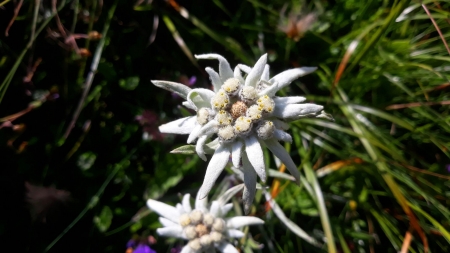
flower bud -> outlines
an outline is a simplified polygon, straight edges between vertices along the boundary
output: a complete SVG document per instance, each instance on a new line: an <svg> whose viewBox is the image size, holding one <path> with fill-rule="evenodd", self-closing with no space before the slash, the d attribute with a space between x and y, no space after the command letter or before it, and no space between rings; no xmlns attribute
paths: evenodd
<svg viewBox="0 0 450 253"><path fill-rule="evenodd" d="M213 242L218 242L222 241L223 237L223 234L219 232L215 231L212 231L210 234L210 236Z"/></svg>
<svg viewBox="0 0 450 253"><path fill-rule="evenodd" d="M263 139L264 140L271 138L272 138L273 134L275 130L275 127L272 121L265 120L261 122L260 122L257 127L256 130L259 138Z"/></svg>
<svg viewBox="0 0 450 253"><path fill-rule="evenodd" d="M207 226L211 226L213 224L214 220L215 217L212 215L208 213L209 214L205 214L203 217L203 224Z"/></svg>
<svg viewBox="0 0 450 253"><path fill-rule="evenodd" d="M238 134L246 134L250 131L252 126L252 122L251 118L242 116L235 121L234 129L237 135Z"/></svg>
<svg viewBox="0 0 450 253"><path fill-rule="evenodd" d="M211 101L211 105L214 109L219 110L225 109L228 106L229 102L229 97L225 92L225 91L221 89L212 97Z"/></svg>
<svg viewBox="0 0 450 253"><path fill-rule="evenodd" d="M214 221L213 225L212 227L214 231L216 231L220 232L224 231L225 227L225 222L224 220L220 218L216 218Z"/></svg>
<svg viewBox="0 0 450 253"><path fill-rule="evenodd" d="M203 213L199 210L193 210L189 215L191 222L191 224L197 224L201 222L203 218Z"/></svg>
<svg viewBox="0 0 450 253"><path fill-rule="evenodd" d="M239 79L235 78L228 78L224 83L221 88L230 96L234 96L237 95L238 91L239 91L240 85Z"/></svg>
<svg viewBox="0 0 450 253"><path fill-rule="evenodd" d="M219 124L220 126L224 126L229 125L232 123L232 118L230 114L224 110L221 110L216 114L215 119Z"/></svg>
<svg viewBox="0 0 450 253"><path fill-rule="evenodd" d="M256 121L260 119L261 119L262 115L262 111L260 107L257 105L253 105L249 107L246 113L246 116L252 120L252 121Z"/></svg>
<svg viewBox="0 0 450 253"><path fill-rule="evenodd" d="M197 237L197 233L194 226L188 226L183 229L185 230L183 230L186 236L186 238L190 240L195 238Z"/></svg>
<svg viewBox="0 0 450 253"><path fill-rule="evenodd" d="M181 216L180 214L179 222L182 227L184 227L188 226L191 222L189 215L190 214L182 214Z"/></svg>
<svg viewBox="0 0 450 253"><path fill-rule="evenodd" d="M241 90L239 95L240 95L241 100L242 100L247 103L251 103L257 99L257 92L255 88L251 86L244 86Z"/></svg>
<svg viewBox="0 0 450 253"><path fill-rule="evenodd" d="M206 247L211 245L212 241L213 243L211 236L209 235L203 235L200 239L200 243L202 246L206 246Z"/></svg>
<svg viewBox="0 0 450 253"><path fill-rule="evenodd" d="M230 142L234 140L236 136L236 132L235 134L234 129L231 125L229 125L219 128L217 135L218 135L220 142L224 142L225 143Z"/></svg>
<svg viewBox="0 0 450 253"><path fill-rule="evenodd" d="M204 108L200 108L197 112L197 122L202 126L209 122L209 121L211 117L211 110L203 107Z"/></svg>
<svg viewBox="0 0 450 253"><path fill-rule="evenodd" d="M188 245L191 249L195 251L199 251L201 248L200 240L198 239L194 239L190 241L189 241Z"/></svg>
<svg viewBox="0 0 450 253"><path fill-rule="evenodd" d="M275 106L275 102L267 95L265 95L257 99L257 104L262 111L265 112L269 113L273 112Z"/></svg>

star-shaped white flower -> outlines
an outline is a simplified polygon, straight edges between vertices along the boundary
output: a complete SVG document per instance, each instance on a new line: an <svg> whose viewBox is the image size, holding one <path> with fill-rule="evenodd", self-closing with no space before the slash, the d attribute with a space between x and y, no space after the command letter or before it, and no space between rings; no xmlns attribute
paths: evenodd
<svg viewBox="0 0 450 253"><path fill-rule="evenodd" d="M187 143L191 143L197 139L196 152L206 162L204 147L207 140L215 134L219 144L208 165L203 184L199 192L199 198L205 198L228 162L231 154L233 165L237 168L242 167L245 186L243 196L245 213L248 212L255 195L257 174L264 183L266 179L266 172L261 145L265 146L284 163L298 183L300 174L295 164L290 156L278 141L292 142L292 137L284 131L290 127L286 122L306 117L326 118L331 119L329 115L323 112L323 106L304 102L306 98L300 96L282 97L275 96L276 92L290 84L295 79L315 71L316 67L306 67L291 69L269 78L269 65L267 65L267 54L263 55L252 68L246 65L238 64L233 72L225 57L215 54L196 55L197 59L217 59L219 63L219 74L210 67L205 68L212 82L214 91L203 89L191 89L181 84L163 81L151 81L157 86L175 92L188 100L182 104L196 111L198 115L180 119L160 126L160 131L166 133L189 134ZM246 74L244 78L242 72Z"/></svg>
<svg viewBox="0 0 450 253"><path fill-rule="evenodd" d="M230 239L243 237L244 233L238 229L245 226L264 224L264 221L256 217L246 216L239 216L228 218L224 218L232 208L232 204L224 204L222 200L212 202L209 208L205 199L201 200L197 198L195 204L195 209L192 208L190 202L190 194L185 194L181 202L174 207L158 201L150 199L147 202L147 206L161 216L159 219L164 228L157 228L157 233L162 236L180 238L188 241L187 245L183 247L181 253L213 252L217 249L226 253L238 253L239 251L230 243Z"/></svg>

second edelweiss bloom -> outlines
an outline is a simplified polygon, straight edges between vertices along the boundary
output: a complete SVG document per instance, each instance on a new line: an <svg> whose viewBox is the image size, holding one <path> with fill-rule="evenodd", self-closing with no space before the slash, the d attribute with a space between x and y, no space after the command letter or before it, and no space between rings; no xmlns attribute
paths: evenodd
<svg viewBox="0 0 450 253"><path fill-rule="evenodd" d="M163 81L151 81L157 86L177 93L188 100L182 104L196 111L198 115L177 120L161 126L159 131L166 133L189 134L187 143L191 143L197 139L196 152L202 159L206 160L204 148L206 141L214 135L218 135L215 140L219 144L208 165L204 181L199 193L199 198L206 197L218 177L228 162L231 154L233 165L237 168L242 166L245 186L243 196L245 210L247 213L255 195L257 174L264 183L266 179L266 172L261 145L265 146L284 163L292 175L299 181L300 174L295 164L290 156L278 141L292 142L292 137L284 131L290 128L286 122L305 117L313 117L332 118L323 111L323 106L309 103L303 103L306 99L300 96L284 97L275 96L276 92L290 84L294 80L317 69L314 67L304 67L287 70L271 78L269 76L269 65L267 65L267 54L263 55L252 68L246 65L238 64L233 71L224 57L216 54L196 55L197 59L217 59L219 63L219 73L208 67L205 69L210 77L214 91L203 89L192 89L180 84Z"/></svg>
<svg viewBox="0 0 450 253"><path fill-rule="evenodd" d="M184 239L188 241L187 245L183 247L181 253L215 252L215 248L227 253L236 253L240 252L229 242L230 239L243 237L244 233L238 229L245 226L262 224L265 222L257 217L241 216L226 218L223 217L232 209L232 204L224 204L223 201L213 201L210 207L207 206L206 201L197 199L196 198L195 209L192 208L190 202L190 195L187 194L183 196L182 202L173 207L158 201L150 199L147 202L147 206L161 216L159 220L164 227L156 230L159 235Z"/></svg>

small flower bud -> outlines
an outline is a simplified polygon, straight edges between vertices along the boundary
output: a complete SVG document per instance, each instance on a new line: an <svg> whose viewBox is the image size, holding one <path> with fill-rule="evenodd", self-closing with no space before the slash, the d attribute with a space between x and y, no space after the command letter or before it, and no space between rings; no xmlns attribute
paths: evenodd
<svg viewBox="0 0 450 253"><path fill-rule="evenodd" d="M200 238L200 244L205 247L206 247L210 246L213 241L212 240L210 235L205 235L201 237Z"/></svg>
<svg viewBox="0 0 450 253"><path fill-rule="evenodd" d="M203 213L199 210L193 210L189 215L191 222L191 224L197 224L201 222L203 218Z"/></svg>
<svg viewBox="0 0 450 253"><path fill-rule="evenodd" d="M225 109L228 106L229 102L229 97L225 92L225 91L221 89L212 97L211 101L211 105L214 109L219 110Z"/></svg>
<svg viewBox="0 0 450 253"><path fill-rule="evenodd" d="M220 126L224 126L229 125L232 123L232 119L231 114L223 110L221 110L216 114L215 119L219 124Z"/></svg>
<svg viewBox="0 0 450 253"><path fill-rule="evenodd" d="M182 227L184 227L188 226L191 222L189 215L190 214L182 214L181 216L180 214L179 222Z"/></svg>
<svg viewBox="0 0 450 253"><path fill-rule="evenodd" d="M234 140L236 136L236 133L234 132L234 128L230 125L222 127L218 130L217 136L218 135L220 143L221 142L222 142L226 143Z"/></svg>
<svg viewBox="0 0 450 253"><path fill-rule="evenodd" d="M244 134L248 133L251 129L252 125L252 120L250 119L252 118L240 116L235 122L234 129L237 135L238 134Z"/></svg>
<svg viewBox="0 0 450 253"><path fill-rule="evenodd" d="M224 83L221 88L230 96L234 96L237 95L238 91L239 91L240 85L239 79L235 78L228 78Z"/></svg>
<svg viewBox="0 0 450 253"><path fill-rule="evenodd" d="M268 121L266 120L259 123L256 129L259 138L260 138L264 140L271 138L272 138L275 128L275 127L272 121Z"/></svg>
<svg viewBox="0 0 450 253"><path fill-rule="evenodd" d="M203 235L200 239L200 243L201 245L206 247L210 246L213 241L212 240L211 236L209 235Z"/></svg>
<svg viewBox="0 0 450 253"><path fill-rule="evenodd" d="M200 108L197 113L197 121L200 125L204 125L209 122L212 113L210 109L206 108Z"/></svg>
<svg viewBox="0 0 450 253"><path fill-rule="evenodd" d="M274 101L267 95L265 95L257 99L257 104L262 111L265 112L269 113L273 112L275 105Z"/></svg>
<svg viewBox="0 0 450 253"><path fill-rule="evenodd" d="M216 218L214 221L213 225L212 227L214 231L220 232L224 231L225 227L225 222L224 220L220 218Z"/></svg>
<svg viewBox="0 0 450 253"><path fill-rule="evenodd" d="M241 90L239 95L242 100L247 103L250 103L257 99L257 93L256 89L251 86L244 86Z"/></svg>
<svg viewBox="0 0 450 253"><path fill-rule="evenodd" d="M194 226L188 226L184 228L184 232L186 236L187 239L191 240L197 237L197 233Z"/></svg>
<svg viewBox="0 0 450 253"><path fill-rule="evenodd" d="M262 111L258 105L253 105L249 107L245 115L253 121L257 121L257 120L261 119L262 115Z"/></svg>
<svg viewBox="0 0 450 253"><path fill-rule="evenodd" d="M196 252L200 250L201 248L200 240L198 239L194 239L190 241L189 240L188 246L193 250Z"/></svg>
<svg viewBox="0 0 450 253"><path fill-rule="evenodd" d="M209 214L205 214L203 217L203 224L207 226L211 226L213 224L214 220L215 217L212 215L208 213Z"/></svg>
<svg viewBox="0 0 450 253"><path fill-rule="evenodd" d="M223 234L219 232L215 231L212 231L210 234L210 236L213 242L218 242L222 241L223 237Z"/></svg>

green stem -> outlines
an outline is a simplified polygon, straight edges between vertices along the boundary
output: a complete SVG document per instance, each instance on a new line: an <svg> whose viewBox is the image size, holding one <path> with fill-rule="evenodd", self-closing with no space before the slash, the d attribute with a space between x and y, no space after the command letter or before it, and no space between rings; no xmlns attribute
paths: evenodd
<svg viewBox="0 0 450 253"><path fill-rule="evenodd" d="M91 12L92 14L90 17L87 32L85 33L89 34L92 31L94 23L96 17L97 7L97 0L93 0L95 1L92 1L92 8ZM84 75L87 62L87 60L86 58L82 58L82 61L80 62L80 66L78 74L77 84L82 85L82 84L84 80ZM85 48L88 49L89 49L90 43L90 39L88 38L86 39ZM105 37L106 34L102 34L103 36L101 37Z"/></svg>
<svg viewBox="0 0 450 253"><path fill-rule="evenodd" d="M112 20L115 10L117 6L118 0L115 1L108 13L108 16L103 29L102 34L103 35L98 44L92 61L90 71L86 79L83 92L76 109L63 137L64 141L67 138L75 124L83 108L84 102L90 90L95 74L97 71L98 66L104 47L105 43L111 20Z"/></svg>
<svg viewBox="0 0 450 253"><path fill-rule="evenodd" d="M304 165L306 177L312 186L316 200L317 207L318 207L322 225L325 235L327 239L327 243L328 253L336 253L337 251L335 242L332 230L324 199L323 194L315 173L311 167L310 163L306 162L305 161Z"/></svg>

